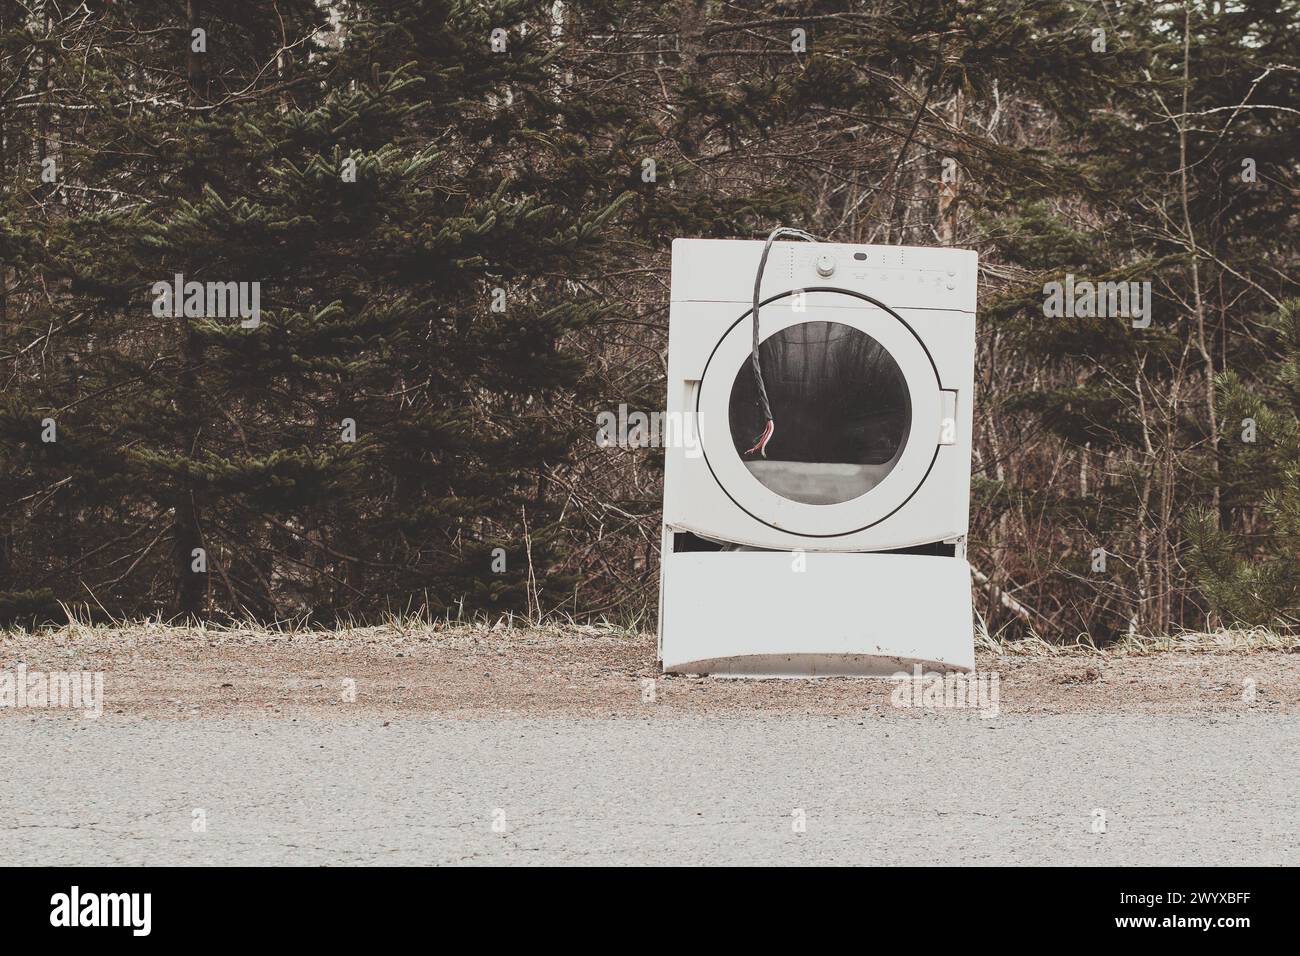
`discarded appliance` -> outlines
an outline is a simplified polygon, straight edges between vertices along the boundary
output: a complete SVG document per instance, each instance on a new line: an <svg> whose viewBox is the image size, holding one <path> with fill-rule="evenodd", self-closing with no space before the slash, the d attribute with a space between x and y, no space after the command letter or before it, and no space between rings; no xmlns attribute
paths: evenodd
<svg viewBox="0 0 1300 956"><path fill-rule="evenodd" d="M919 664L955 670L974 668L970 569L965 556L968 529L977 270L977 253L956 249L776 241L676 240L672 248L667 412L696 426L666 449L658 652L664 671L738 676L885 675Z"/></svg>

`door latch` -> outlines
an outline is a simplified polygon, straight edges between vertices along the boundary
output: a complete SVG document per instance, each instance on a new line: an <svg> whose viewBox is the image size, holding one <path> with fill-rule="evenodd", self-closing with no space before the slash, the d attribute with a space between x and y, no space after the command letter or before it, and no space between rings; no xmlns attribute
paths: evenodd
<svg viewBox="0 0 1300 956"><path fill-rule="evenodd" d="M939 445L954 445L957 441L957 392L953 390L941 390L941 413L939 435Z"/></svg>

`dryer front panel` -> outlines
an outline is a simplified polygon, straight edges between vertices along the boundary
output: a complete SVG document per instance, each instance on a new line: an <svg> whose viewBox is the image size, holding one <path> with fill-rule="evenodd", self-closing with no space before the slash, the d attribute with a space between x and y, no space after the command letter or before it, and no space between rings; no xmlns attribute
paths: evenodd
<svg viewBox="0 0 1300 956"><path fill-rule="evenodd" d="M918 337L900 316L846 292L820 291L782 297L760 307L760 361L775 427L764 456L751 450L765 426L752 365L752 321L747 311L727 330L709 358L700 382L696 405L703 455L714 478L733 503L764 525L801 536L834 537L859 532L889 517L914 495L932 469L940 442L944 404L934 363Z"/></svg>

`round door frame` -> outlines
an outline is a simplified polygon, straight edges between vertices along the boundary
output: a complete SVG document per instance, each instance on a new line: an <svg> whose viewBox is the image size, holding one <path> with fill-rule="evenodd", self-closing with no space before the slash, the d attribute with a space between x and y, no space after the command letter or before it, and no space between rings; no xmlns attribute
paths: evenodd
<svg viewBox="0 0 1300 956"><path fill-rule="evenodd" d="M751 336L735 337L736 328L751 318L752 308L745 311L718 339L705 365L696 394L695 408L703 457L715 481L729 499L751 517L774 530L809 538L834 538L858 533L887 519L905 505L926 481L938 457L941 408L941 382L933 358L911 325L888 305L863 293L831 287L815 287L778 293L760 303L760 307L802 293L806 296L822 293L855 298L881 311L854 311L841 318L812 313L844 311L807 301L804 311L779 312L761 328L762 340L788 327L812 321L838 322L875 338L899 366L908 390L912 417L903 454L893 469L874 487L854 499L834 504L808 504L781 496L754 478L735 449L729 422L730 398L736 375L753 352ZM710 386L709 368L726 359L724 367L736 366L723 385ZM926 367L933 377L933 389L915 379ZM710 444L726 449L721 455L709 456Z"/></svg>

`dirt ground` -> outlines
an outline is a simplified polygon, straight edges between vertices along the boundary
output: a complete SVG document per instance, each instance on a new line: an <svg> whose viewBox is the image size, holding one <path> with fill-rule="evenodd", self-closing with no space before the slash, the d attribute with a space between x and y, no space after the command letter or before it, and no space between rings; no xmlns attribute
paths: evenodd
<svg viewBox="0 0 1300 956"><path fill-rule="evenodd" d="M781 715L869 715L907 719L926 710L892 706L893 681L859 678L752 681L662 675L656 663L654 636L584 626L563 628L405 627L396 625L341 631L284 633L250 630L193 630L151 625L113 629L70 626L54 632L0 634L0 670L103 671L104 714L176 719L267 715L395 719L414 716L475 717L639 717ZM1276 650L1131 654L1079 650L1036 655L980 652L976 670L998 674L1000 711L1011 714L1221 715L1300 713L1300 654ZM0 717L69 716L66 712L0 707Z"/></svg>

